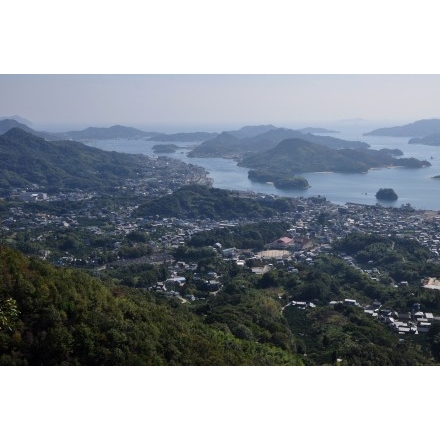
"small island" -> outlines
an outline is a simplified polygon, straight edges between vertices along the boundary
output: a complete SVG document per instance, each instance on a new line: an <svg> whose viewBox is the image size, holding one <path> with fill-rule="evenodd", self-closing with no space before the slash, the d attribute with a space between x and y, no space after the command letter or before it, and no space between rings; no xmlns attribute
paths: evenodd
<svg viewBox="0 0 440 440"><path fill-rule="evenodd" d="M272 172L272 171L257 169L259 170L250 170L248 173L248 178L253 181L264 183L273 183L274 186L279 189L287 189L304 190L310 188L310 186L308 182L305 178L278 172Z"/></svg>
<svg viewBox="0 0 440 440"><path fill-rule="evenodd" d="M394 201L398 199L398 197L394 190L390 188L380 188L376 194L376 198L382 200L390 201Z"/></svg>
<svg viewBox="0 0 440 440"><path fill-rule="evenodd" d="M175 153L179 147L177 145L173 144L159 144L153 146L153 151L156 153L160 153L164 154L171 153Z"/></svg>
<svg viewBox="0 0 440 440"><path fill-rule="evenodd" d="M275 187L279 189L291 189L304 190L308 188L310 188L310 186L308 182L305 178L301 177L294 176L294 177L285 178L277 179L274 183Z"/></svg>

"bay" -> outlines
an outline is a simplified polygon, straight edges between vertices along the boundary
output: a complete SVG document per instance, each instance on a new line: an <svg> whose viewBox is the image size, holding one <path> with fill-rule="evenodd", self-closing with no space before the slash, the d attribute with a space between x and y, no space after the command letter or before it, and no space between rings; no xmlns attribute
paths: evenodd
<svg viewBox="0 0 440 440"><path fill-rule="evenodd" d="M373 205L378 202L374 194L381 188L393 188L399 197L396 202L381 202L381 204L399 207L404 204L409 204L416 209L431 210L440 210L440 179L431 178L440 174L440 147L408 144L409 138L398 138L383 136L379 137L361 136L367 130L364 126L361 131L344 127L338 134L332 135L342 139L363 141L369 143L372 149L391 148L398 148L404 153L404 157L414 157L421 160L427 160L431 163L430 167L416 169L390 168L374 169L362 174L356 173L306 173L302 174L308 181L311 186L308 190L280 190L269 184L253 182L247 178L248 168L238 167L233 160L218 158L192 158L187 156L187 152L197 144L193 142L172 142L180 148L174 153L164 154L170 157L201 166L206 169L213 181L213 186L218 188L238 190L292 197L304 197L319 196L324 197L330 202L343 205L348 202ZM104 150L146 155L154 157L159 156L153 152L153 146L163 142L149 141L144 139L132 140L116 139L118 140L103 140L86 142L87 144Z"/></svg>

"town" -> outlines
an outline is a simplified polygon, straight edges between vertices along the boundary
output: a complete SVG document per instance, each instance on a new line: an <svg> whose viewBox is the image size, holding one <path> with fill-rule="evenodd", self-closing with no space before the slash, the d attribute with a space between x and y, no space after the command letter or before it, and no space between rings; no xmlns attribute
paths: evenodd
<svg viewBox="0 0 440 440"><path fill-rule="evenodd" d="M221 274L212 271L202 276L197 273L198 264L175 260L173 253L178 249L186 246L193 236L199 232L225 228L231 228L255 222L253 217L224 220L148 217L136 218L132 215L140 203L172 193L177 188L193 183L211 186L212 182L202 168L161 157L149 162L149 176L128 181L111 196L80 190L49 195L37 188L16 188L0 202L1 242L60 266L74 266L89 270L96 274L104 273L116 268L140 263L166 265L169 277L157 281L148 288L183 301L193 301L205 297L179 293L189 273L207 295L214 295L222 291ZM258 277L275 268L297 273L296 263L311 265L320 254L332 252L332 243L352 233L378 234L382 236L411 238L430 250L432 261L440 261L440 213L435 211L420 211L404 204L400 208L378 205L361 205L348 203L343 206L330 203L324 197L294 198L295 211L278 215L266 220L270 222L286 222L291 226L277 240L265 244L264 249L257 253L249 249L224 248L222 243L216 243L212 250L224 260L230 260L240 268L252 259L251 270ZM377 302L361 305L367 314L390 326L400 334L427 332L432 322L440 320L431 313L422 311L416 303L411 311L386 310ZM377 268L361 269L351 256L339 255L349 264L376 281L380 272ZM260 194L247 191L233 191L239 198L256 200L279 197L274 195ZM440 283L433 278L419 281L427 288L440 289ZM282 307L314 307L313 303L292 301ZM360 306L356 301L346 298L339 302ZM395 284L396 289L408 282L402 280Z"/></svg>

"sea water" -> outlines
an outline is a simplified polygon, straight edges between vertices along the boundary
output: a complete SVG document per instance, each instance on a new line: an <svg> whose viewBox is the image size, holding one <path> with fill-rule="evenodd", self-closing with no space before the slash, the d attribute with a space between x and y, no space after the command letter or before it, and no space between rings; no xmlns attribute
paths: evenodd
<svg viewBox="0 0 440 440"><path fill-rule="evenodd" d="M412 144L408 144L409 138L362 136L366 129L349 129L345 127L339 133L330 135L343 139L367 142L372 149L397 148L403 152L405 157L412 157L430 162L432 166L418 169L392 168L373 169L365 173L310 173L298 174L307 179L311 187L305 190L280 190L269 184L254 182L248 179L248 168L239 167L233 159L213 158L191 158L186 155L198 143L194 142L159 142L142 139L134 140L103 140L86 142L87 144L104 150L147 155L157 157L153 150L154 145L172 143L180 147L175 153L165 154L167 156L204 167L212 178L214 187L225 189L248 190L260 193L292 197L324 196L330 202L343 205L348 202L373 205L378 202L374 194L381 188L392 188L398 196L398 201L380 203L398 207L404 204L409 204L416 209L433 210L440 210L440 179L433 179L434 176L440 175L440 147Z"/></svg>

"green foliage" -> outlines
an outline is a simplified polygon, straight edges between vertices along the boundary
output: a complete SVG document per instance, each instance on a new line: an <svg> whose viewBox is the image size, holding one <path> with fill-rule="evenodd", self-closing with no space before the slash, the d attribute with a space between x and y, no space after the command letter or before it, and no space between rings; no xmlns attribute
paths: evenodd
<svg viewBox="0 0 440 440"><path fill-rule="evenodd" d="M194 262L215 257L217 256L217 252L210 247L194 248L183 246L177 248L174 252L174 258L179 261L183 261Z"/></svg>
<svg viewBox="0 0 440 440"><path fill-rule="evenodd" d="M49 142L17 128L15 128L0 136L0 191L5 191L13 187L23 187L32 184L36 184L44 188L46 192L56 192L65 189L101 190L119 185L126 179L136 177L141 168L139 156L105 151L72 141L57 141Z"/></svg>
<svg viewBox="0 0 440 440"><path fill-rule="evenodd" d="M14 251L0 247L0 298L13 298L12 308L16 306L18 316L11 330L1 328L0 333L0 364L7 365L300 365L302 361L291 352L269 342L257 344L249 339L240 339L224 329L205 324L202 319L180 304L155 297L143 292L106 284L78 270L55 268L37 259L29 259ZM7 315L2 302L2 319ZM236 333L242 335L247 331L243 330Z"/></svg>
<svg viewBox="0 0 440 440"><path fill-rule="evenodd" d="M406 281L419 285L421 279L425 276L432 276L440 269L428 262L431 255L429 249L423 246L416 241L409 238L391 237L383 237L376 234L359 234L355 233L349 235L345 238L333 244L334 249L352 255L360 264L369 265L370 268L375 267L381 267L381 272L385 272L397 282Z"/></svg>
<svg viewBox="0 0 440 440"><path fill-rule="evenodd" d="M296 352L296 342L280 312L280 306L278 298L269 291L258 289L248 280L237 277L225 286L223 294L210 299L206 307L202 308L202 313L206 315L205 322L211 325L221 325L226 327L238 338L261 343L268 343L291 352Z"/></svg>
<svg viewBox="0 0 440 440"><path fill-rule="evenodd" d="M280 189L306 189L310 187L310 186L308 182L305 178L301 177L285 177L287 178L282 178L275 181L275 187L279 188Z"/></svg>
<svg viewBox="0 0 440 440"><path fill-rule="evenodd" d="M178 147L174 144L159 144L153 146L153 151L158 154L174 153L177 151Z"/></svg>
<svg viewBox="0 0 440 440"><path fill-rule="evenodd" d="M281 173L273 172L266 170L250 170L248 173L248 178L251 180L264 183L271 182L273 183L275 187L282 189L305 189L309 188L309 183L305 178Z"/></svg>
<svg viewBox="0 0 440 440"><path fill-rule="evenodd" d="M140 288L149 288L155 285L158 281L163 281L170 276L169 272L165 266L161 265L155 265L142 263L138 264L130 264L112 267L100 276L105 279L109 277L115 281L125 286Z"/></svg>
<svg viewBox="0 0 440 440"><path fill-rule="evenodd" d="M377 199L384 200L394 201L398 199L398 197L394 190L391 188L382 188L377 191L376 196Z"/></svg>
<svg viewBox="0 0 440 440"><path fill-rule="evenodd" d="M288 139L281 142L274 148L268 151L257 154L248 154L238 165L254 169L269 170L273 173L299 173L320 171L353 172L360 172L367 171L368 167L358 162L346 158L338 151L329 148L323 145L313 144L305 140L299 139Z"/></svg>
<svg viewBox="0 0 440 440"><path fill-rule="evenodd" d="M312 365L362 365L367 366L380 365L384 366L413 365L432 365L431 361L410 342L399 343L399 337L382 324L365 315L361 308L341 305L330 308L321 308L301 310L288 306L283 313L293 333L302 335L302 344L301 349L306 353L308 362Z"/></svg>
<svg viewBox="0 0 440 440"><path fill-rule="evenodd" d="M213 246L217 243L220 243L223 249L232 248L261 250L264 245L277 239L281 236L285 235L290 226L285 222L263 222L265 221L233 227L229 227L217 228L210 231L205 231L199 232L193 235L187 245L194 247L209 246Z"/></svg>
<svg viewBox="0 0 440 440"><path fill-rule="evenodd" d="M369 168L396 165L414 168L430 165L429 163L412 158L406 159L397 159L387 152L362 148L343 148L336 150L323 145L296 138L282 140L276 147L261 153L251 153L245 156L238 165L259 170L258 172L268 171L273 175L278 173L285 174L328 171L337 172L366 172Z"/></svg>
<svg viewBox="0 0 440 440"><path fill-rule="evenodd" d="M19 314L16 301L12 298L0 298L0 331L8 329L12 331L11 327L17 319Z"/></svg>
<svg viewBox="0 0 440 440"><path fill-rule="evenodd" d="M173 194L162 197L142 205L134 212L133 216L138 217L149 217L154 216L184 218L207 218L215 220L245 218L260 219L272 217L279 214L277 210L277 201L272 199L252 199L240 197L238 193L230 191L198 185L189 185L176 190ZM291 202L283 205L287 210L292 211L293 206Z"/></svg>
<svg viewBox="0 0 440 440"><path fill-rule="evenodd" d="M258 126L256 131L245 126L246 131L241 130L230 132L223 132L216 137L208 140L193 149L188 155L192 157L225 157L227 158L241 156L250 151L257 153L270 150L285 140L301 140L335 149L349 148L360 149L364 149L370 146L364 142L354 141L348 141L328 136L317 136L310 133L305 133L301 131L282 128L277 128L273 126L265 126L262 131Z"/></svg>

